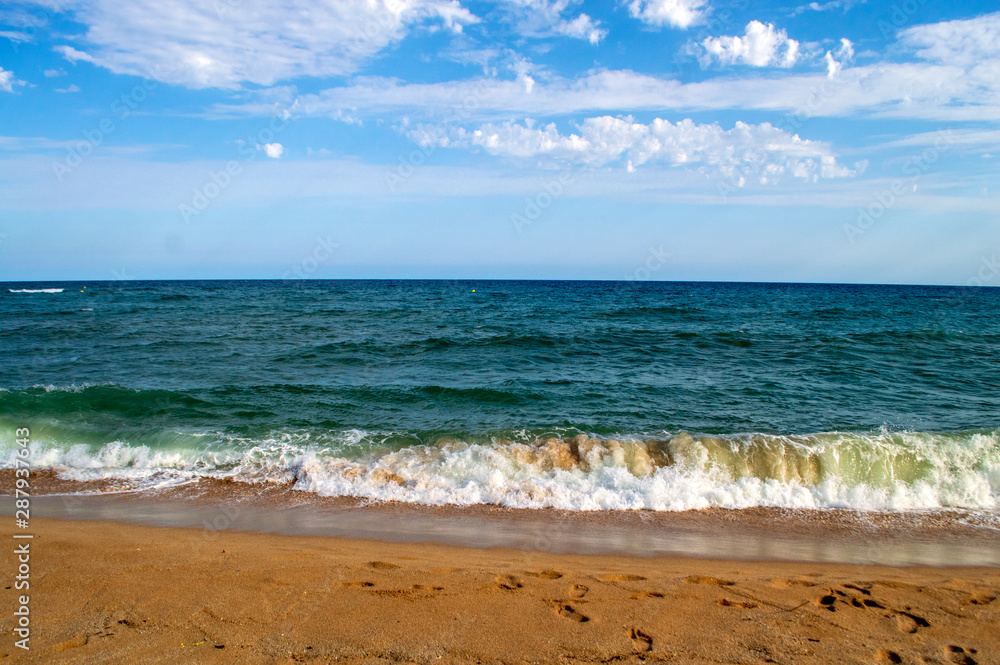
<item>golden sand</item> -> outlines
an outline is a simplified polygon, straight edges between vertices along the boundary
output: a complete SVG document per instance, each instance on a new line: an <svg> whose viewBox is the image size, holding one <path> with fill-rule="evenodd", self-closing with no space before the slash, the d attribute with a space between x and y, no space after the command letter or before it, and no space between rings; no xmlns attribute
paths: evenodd
<svg viewBox="0 0 1000 665"><path fill-rule="evenodd" d="M14 590L4 593L0 624L6 636L0 654L21 662L56 663L567 663L574 662L767 663L1000 663L1000 570L989 568L933 568L548 554L502 549L472 549L429 544L397 544L344 538L291 536L224 531L207 538L198 530L33 518L31 606L33 632L30 653L13 647Z"/></svg>

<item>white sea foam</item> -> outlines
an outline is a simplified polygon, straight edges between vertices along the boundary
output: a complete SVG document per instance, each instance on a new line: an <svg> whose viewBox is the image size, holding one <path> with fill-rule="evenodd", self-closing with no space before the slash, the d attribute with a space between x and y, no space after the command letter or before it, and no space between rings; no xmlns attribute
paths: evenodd
<svg viewBox="0 0 1000 665"><path fill-rule="evenodd" d="M868 435L832 433L802 437L751 435L736 437L695 437L684 433L657 440L599 440L581 436L571 440L550 439L528 443L499 441L489 444L467 444L456 440L393 450L367 445L373 435L351 430L330 438L291 434L260 441L232 439L203 448L158 449L115 441L99 447L34 443L33 467L55 469L62 478L77 480L126 479L142 487L207 478L230 478L248 483L293 482L295 489L325 495L438 505L489 504L521 508L554 508L579 511L617 509L670 511L722 507L844 508L858 510L926 510L956 508L1000 513L1000 432L959 434L883 433ZM9 450L0 465L14 466L14 450Z"/></svg>
<svg viewBox="0 0 1000 665"><path fill-rule="evenodd" d="M12 293L60 293L65 290L62 288L50 288L46 289L7 289Z"/></svg>

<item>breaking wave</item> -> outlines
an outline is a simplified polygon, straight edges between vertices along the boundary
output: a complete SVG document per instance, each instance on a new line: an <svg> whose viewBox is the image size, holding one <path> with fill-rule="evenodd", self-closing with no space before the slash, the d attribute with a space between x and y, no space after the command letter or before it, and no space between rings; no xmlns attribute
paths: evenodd
<svg viewBox="0 0 1000 665"><path fill-rule="evenodd" d="M553 508L578 511L646 509L660 511L719 508L779 507L805 509L840 508L867 511L962 509L996 512L1000 507L1000 431L948 433L898 432L707 436L685 433L597 438L586 435L541 438L525 432L470 441L470 437L343 431L318 434L305 432L286 433L257 440L214 434L162 433L149 441L61 444L42 438L33 442L33 467L54 469L64 479L81 481L105 479L129 480L140 488L195 481L201 478L225 478L248 483L293 483L295 489L325 495L436 505L488 504L520 508ZM14 450L3 453L3 467L14 466Z"/></svg>

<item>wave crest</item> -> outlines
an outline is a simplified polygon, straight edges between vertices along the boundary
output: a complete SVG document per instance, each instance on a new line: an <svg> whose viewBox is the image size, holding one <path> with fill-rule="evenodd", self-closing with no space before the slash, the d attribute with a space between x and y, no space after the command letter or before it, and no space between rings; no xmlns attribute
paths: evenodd
<svg viewBox="0 0 1000 665"><path fill-rule="evenodd" d="M248 483L271 482L294 483L295 489L326 495L438 505L494 504L507 507L579 510L637 509L660 510L766 507L895 510L955 508L1000 511L1000 432L932 433L829 433L795 436L756 434L732 436L698 436L685 432L657 437L598 438L589 436L533 438L529 435L472 442L463 437L437 436L429 442L415 435L348 430L324 434L286 433L258 440L212 435L161 436L147 445L117 441L101 445L63 444L36 439L33 450L34 468L51 468L70 480L127 479L141 487L222 477ZM13 467L15 451L8 450L2 466Z"/></svg>

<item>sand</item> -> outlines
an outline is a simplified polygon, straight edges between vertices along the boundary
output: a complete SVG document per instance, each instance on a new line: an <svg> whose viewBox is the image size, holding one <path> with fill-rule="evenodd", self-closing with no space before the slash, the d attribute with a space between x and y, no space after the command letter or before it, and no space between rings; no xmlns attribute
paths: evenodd
<svg viewBox="0 0 1000 665"><path fill-rule="evenodd" d="M30 653L13 646L15 590L4 593L0 624L5 636L0 653L19 662L60 663L522 663L614 662L729 663L1000 663L1000 569L907 567L561 554L354 539L142 526L118 522L33 518L31 611L33 632Z"/></svg>

